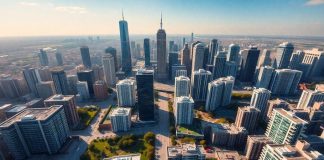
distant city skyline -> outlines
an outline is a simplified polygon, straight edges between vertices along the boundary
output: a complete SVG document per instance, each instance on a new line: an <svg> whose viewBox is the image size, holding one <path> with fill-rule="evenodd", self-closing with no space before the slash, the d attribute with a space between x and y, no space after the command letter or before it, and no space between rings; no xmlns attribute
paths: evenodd
<svg viewBox="0 0 324 160"><path fill-rule="evenodd" d="M192 32L196 34L245 35L285 35L308 36L324 36L324 0L274 0L264 1L252 0L248 1L240 0L206 0L202 1L188 0L158 0L154 1L144 0L126 0L88 1L84 0L76 1L50 0L46 1L34 0L14 0L10 1L0 0L0 18L2 21L0 29L0 37L15 36L86 35L119 35L118 21L122 19L122 8L129 25L129 34L155 34L159 26L161 10L163 13L164 27L168 35L173 34L189 34Z"/></svg>

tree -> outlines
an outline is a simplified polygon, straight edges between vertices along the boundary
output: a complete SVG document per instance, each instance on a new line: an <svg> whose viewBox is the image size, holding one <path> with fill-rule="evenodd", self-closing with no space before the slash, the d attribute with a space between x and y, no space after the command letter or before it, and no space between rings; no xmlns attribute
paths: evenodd
<svg viewBox="0 0 324 160"><path fill-rule="evenodd" d="M205 148L206 144L206 140L201 140L199 143L199 144L204 146Z"/></svg>
<svg viewBox="0 0 324 160"><path fill-rule="evenodd" d="M144 138L145 142L150 144L154 142L155 136L156 135L152 132L147 132L144 136Z"/></svg>

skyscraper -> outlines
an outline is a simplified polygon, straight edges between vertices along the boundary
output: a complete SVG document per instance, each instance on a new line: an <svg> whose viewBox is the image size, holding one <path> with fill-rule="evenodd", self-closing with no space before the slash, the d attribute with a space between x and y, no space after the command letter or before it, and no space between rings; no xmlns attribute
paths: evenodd
<svg viewBox="0 0 324 160"><path fill-rule="evenodd" d="M76 93L77 95L77 89L76 85L78 81L77 75L67 75L67 78L68 84L70 88L71 94L75 95Z"/></svg>
<svg viewBox="0 0 324 160"><path fill-rule="evenodd" d="M203 65L204 60L204 56L205 46L203 43L199 43L197 44L193 47L192 60L192 72L191 74L192 76L194 71L198 71L200 69L204 69L204 63Z"/></svg>
<svg viewBox="0 0 324 160"><path fill-rule="evenodd" d="M258 108L261 112L261 115L264 115L265 111L266 113L266 108L268 101L269 100L271 96L271 92L268 90L264 88L260 88L258 89L254 89L253 92L250 104L251 108L252 107Z"/></svg>
<svg viewBox="0 0 324 160"><path fill-rule="evenodd" d="M105 49L105 53L109 53L110 54L114 57L115 71L118 71L119 69L119 65L120 63L117 59L117 53L116 48L110 47L109 47Z"/></svg>
<svg viewBox="0 0 324 160"><path fill-rule="evenodd" d="M62 66L63 64L63 57L61 52L57 52L55 53L57 64L58 66Z"/></svg>
<svg viewBox="0 0 324 160"><path fill-rule="evenodd" d="M232 93L232 92L234 85L234 77L228 76L230 77L224 77L217 79L213 81L208 84L208 88L206 101L205 108L206 111L213 111L219 107L220 106L225 106L229 104L230 104Z"/></svg>
<svg viewBox="0 0 324 160"><path fill-rule="evenodd" d="M244 106L246 107L239 107L237 113L235 123L236 127L244 127L250 134L254 132L258 124L261 112L258 108L253 107L249 106Z"/></svg>
<svg viewBox="0 0 324 160"><path fill-rule="evenodd" d="M40 53L39 51L38 55L40 62L41 66L48 66L49 64L48 56L45 50L41 49L40 48Z"/></svg>
<svg viewBox="0 0 324 160"><path fill-rule="evenodd" d="M40 82L36 84L36 88L39 94L39 97L45 99L46 99L51 96L55 94L56 94L54 83L51 81L46 81L44 82Z"/></svg>
<svg viewBox="0 0 324 160"><path fill-rule="evenodd" d="M151 51L150 53L151 49L150 44L150 40L149 38L145 38L144 41L144 50L145 62L145 66L149 66L151 65L150 62L150 57Z"/></svg>
<svg viewBox="0 0 324 160"><path fill-rule="evenodd" d="M184 76L180 76L175 78L175 97L185 96L189 96L190 92L190 79L187 77Z"/></svg>
<svg viewBox="0 0 324 160"><path fill-rule="evenodd" d="M262 116L265 121L268 122L272 115L272 113L273 109L278 108L282 108L286 110L289 110L289 103L288 103L285 101L281 99L277 99L273 100L269 100L267 105L266 108L266 113L263 115Z"/></svg>
<svg viewBox="0 0 324 160"><path fill-rule="evenodd" d="M208 57L207 64L214 64L214 58L218 51L218 40L216 39L212 39L209 44L209 52Z"/></svg>
<svg viewBox="0 0 324 160"><path fill-rule="evenodd" d="M272 115L267 127L265 135L271 139L274 142L278 144L295 144L301 133L303 132L305 124L307 124L308 123L296 116L295 116L290 112L280 108L278 109L274 109L272 113Z"/></svg>
<svg viewBox="0 0 324 160"><path fill-rule="evenodd" d="M288 42L285 42L281 44L277 47L276 59L276 63L277 61L278 67L276 68L280 69L283 69L288 68L291 56L293 52L294 48L293 44L292 44Z"/></svg>
<svg viewBox="0 0 324 160"><path fill-rule="evenodd" d="M273 58L274 60L273 55L275 54L273 50L265 49L264 49L262 53L259 58L257 67L258 69L265 66L272 66L273 62Z"/></svg>
<svg viewBox="0 0 324 160"><path fill-rule="evenodd" d="M139 69L136 75L137 89L138 102L139 110L139 117L141 121L154 121L154 91L153 84L154 72L153 70Z"/></svg>
<svg viewBox="0 0 324 160"><path fill-rule="evenodd" d="M237 44L230 44L229 47L227 57L227 61L231 61L238 62L238 58L240 50L240 46Z"/></svg>
<svg viewBox="0 0 324 160"><path fill-rule="evenodd" d="M94 76L93 70L85 70L77 72L78 79L79 81L83 81L87 82L88 87L90 96L93 96L94 94L93 85L95 81Z"/></svg>
<svg viewBox="0 0 324 160"><path fill-rule="evenodd" d="M315 102L324 102L324 92L319 91L307 90L303 90L303 92L299 100L297 107L297 109L308 109L306 108L311 107L313 106Z"/></svg>
<svg viewBox="0 0 324 160"><path fill-rule="evenodd" d="M228 61L225 63L224 70L224 76L231 76L236 77L237 73L237 70L238 66L237 68L237 63L233 61Z"/></svg>
<svg viewBox="0 0 324 160"><path fill-rule="evenodd" d="M78 81L76 84L77 94L77 98L79 102L79 100L81 101L88 100L90 98L89 89L88 85L86 81Z"/></svg>
<svg viewBox="0 0 324 160"><path fill-rule="evenodd" d="M274 68L273 68L269 66L265 66L261 67L258 75L256 84L256 88L268 88L274 71Z"/></svg>
<svg viewBox="0 0 324 160"><path fill-rule="evenodd" d="M299 83L302 76L302 72L297 70L285 69L277 69L273 74L269 87L269 90L273 93L271 94L280 95L286 95L293 94L295 93Z"/></svg>
<svg viewBox="0 0 324 160"><path fill-rule="evenodd" d="M226 58L227 52L223 51L219 51L215 57L214 58L214 64L213 79L217 79L221 77L224 77L224 71L226 62Z"/></svg>
<svg viewBox="0 0 324 160"><path fill-rule="evenodd" d="M83 64L86 68L91 69L91 61L90 54L88 46L81 46L80 49L82 60Z"/></svg>
<svg viewBox="0 0 324 160"><path fill-rule="evenodd" d="M251 48L247 50L243 50L241 54L242 54L242 62L240 71L240 75L239 77L240 81L245 82L252 82L253 80L254 75L256 68L256 67L260 52L261 51L256 48L258 47L249 47Z"/></svg>
<svg viewBox="0 0 324 160"><path fill-rule="evenodd" d="M126 106L131 107L135 105L136 101L135 85L135 81L131 79L126 79L119 81L116 86L117 94L118 106Z"/></svg>
<svg viewBox="0 0 324 160"><path fill-rule="evenodd" d="M180 51L181 63L181 64L186 66L187 72L191 72L191 65L190 54L190 50L188 45L187 42L184 46L184 48Z"/></svg>
<svg viewBox="0 0 324 160"><path fill-rule="evenodd" d="M166 79L167 77L167 73L166 56L166 33L164 29L162 27L162 14L161 16L160 29L158 31L156 37L157 35L157 78L160 79Z"/></svg>
<svg viewBox="0 0 324 160"><path fill-rule="evenodd" d="M182 96L180 97L176 97L175 100L175 120L177 125L191 125L193 121L194 111L194 102L192 98L187 96Z"/></svg>
<svg viewBox="0 0 324 160"><path fill-rule="evenodd" d="M102 58L102 62L104 74L104 78L107 85L110 86L114 86L116 83L116 75L115 70L114 57L110 54L109 53L105 55Z"/></svg>
<svg viewBox="0 0 324 160"><path fill-rule="evenodd" d="M168 66L169 74L168 72L169 76L170 81L172 78L172 66L177 65L179 64L178 57L178 53L176 52L170 52L169 54L169 58L168 62L169 60Z"/></svg>
<svg viewBox="0 0 324 160"><path fill-rule="evenodd" d="M61 94L66 95L70 94L69 88L70 90L70 88L68 84L67 77L65 71L61 68L55 68L51 70L52 77L56 91L57 94Z"/></svg>
<svg viewBox="0 0 324 160"><path fill-rule="evenodd" d="M304 50L305 54L304 53L303 59L301 63L297 69L298 70L302 71L303 73L302 79L308 81L316 81L323 80L324 78L323 69L324 71L324 50L322 49L314 48L311 50Z"/></svg>
<svg viewBox="0 0 324 160"><path fill-rule="evenodd" d="M107 98L108 98L108 88L105 82L101 80L97 81L93 84L94 91L94 95L96 99L103 100Z"/></svg>
<svg viewBox="0 0 324 160"><path fill-rule="evenodd" d="M195 101L205 101L206 99L207 91L208 87L208 83L212 80L212 76L211 72L207 71L203 69L199 69L199 70L193 72L192 76L191 87L191 96L194 100Z"/></svg>
<svg viewBox="0 0 324 160"><path fill-rule="evenodd" d="M37 97L39 97L38 91L36 87L36 84L40 82L41 82L41 81L40 77L37 71L37 69L31 68L25 68L23 71L23 75L25 80L27 83L28 87L31 92L32 93Z"/></svg>
<svg viewBox="0 0 324 160"><path fill-rule="evenodd" d="M131 54L129 40L128 25L127 21L124 20L124 15L122 15L122 20L119 21L120 37L121 46L122 58L121 56L122 64L122 71L123 71L128 75L131 73L132 69L132 65Z"/></svg>

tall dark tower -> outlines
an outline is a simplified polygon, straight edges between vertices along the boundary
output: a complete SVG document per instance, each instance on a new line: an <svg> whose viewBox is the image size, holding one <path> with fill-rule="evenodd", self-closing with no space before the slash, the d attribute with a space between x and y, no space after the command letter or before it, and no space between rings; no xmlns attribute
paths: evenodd
<svg viewBox="0 0 324 160"><path fill-rule="evenodd" d="M144 41L144 50L145 62L145 66L150 66L151 65L150 62L150 49L151 51L150 44L150 39L149 38L145 38Z"/></svg>
<svg viewBox="0 0 324 160"><path fill-rule="evenodd" d="M81 46L80 50L81 52L82 61L84 66L89 69L91 68L91 62L89 50L88 46Z"/></svg>
<svg viewBox="0 0 324 160"><path fill-rule="evenodd" d="M154 121L154 91L153 87L154 71L152 70L139 69L136 75L137 89L138 100L139 112L139 117L141 121Z"/></svg>
<svg viewBox="0 0 324 160"><path fill-rule="evenodd" d="M119 21L120 37L121 46L122 58L121 56L122 64L122 71L124 71L127 75L131 74L132 68L131 53L130 49L129 36L128 29L128 25L127 21L124 20L124 16L122 11L122 20Z"/></svg>
<svg viewBox="0 0 324 160"><path fill-rule="evenodd" d="M256 68L256 67L260 52L261 51L256 48L258 47L252 47L251 45L250 49L243 50L242 53L242 61L240 74L239 79L242 82L252 82L253 80L254 75Z"/></svg>
<svg viewBox="0 0 324 160"><path fill-rule="evenodd" d="M162 19L162 14L161 12L161 17L160 28L157 33L157 78L160 79L165 79L167 78L167 74L166 57L166 34L165 29L164 31L162 24L163 26Z"/></svg>

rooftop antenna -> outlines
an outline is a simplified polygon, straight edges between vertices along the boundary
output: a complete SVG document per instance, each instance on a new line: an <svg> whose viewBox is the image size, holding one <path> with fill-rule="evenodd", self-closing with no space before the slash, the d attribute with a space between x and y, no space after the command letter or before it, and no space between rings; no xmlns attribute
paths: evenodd
<svg viewBox="0 0 324 160"><path fill-rule="evenodd" d="M124 16L123 9L122 10L122 18L124 21Z"/></svg>
<svg viewBox="0 0 324 160"><path fill-rule="evenodd" d="M162 30L162 24L163 26L162 19L162 11L161 14L161 19L160 26Z"/></svg>

